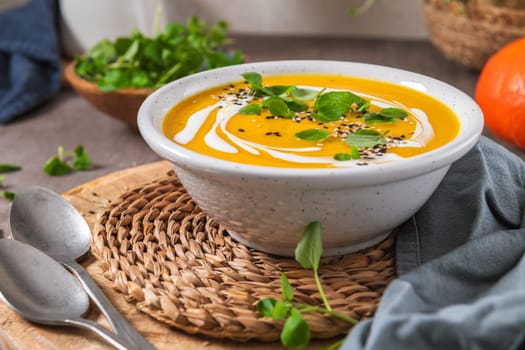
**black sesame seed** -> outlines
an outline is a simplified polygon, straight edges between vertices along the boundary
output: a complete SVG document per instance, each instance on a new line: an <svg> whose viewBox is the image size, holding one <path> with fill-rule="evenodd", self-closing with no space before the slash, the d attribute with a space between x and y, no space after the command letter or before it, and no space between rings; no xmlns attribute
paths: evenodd
<svg viewBox="0 0 525 350"><path fill-rule="evenodd" d="M241 128L239 128L238 131L241 132L245 132L245 130Z"/></svg>

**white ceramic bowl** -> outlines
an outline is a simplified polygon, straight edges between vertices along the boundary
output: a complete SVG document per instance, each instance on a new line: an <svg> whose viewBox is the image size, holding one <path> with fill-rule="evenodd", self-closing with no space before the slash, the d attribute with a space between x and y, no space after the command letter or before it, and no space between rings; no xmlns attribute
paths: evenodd
<svg viewBox="0 0 525 350"><path fill-rule="evenodd" d="M183 78L166 85L149 96L140 108L138 115L138 127L144 139L155 152L172 162L179 178L199 206L210 216L223 223L234 238L248 246L274 254L292 256L296 245L308 223L317 220L321 222L324 255L344 254L365 248L381 241L396 227L411 217L428 199L442 180L451 164L470 150L479 138L483 125L482 113L476 103L467 95L455 88L442 82L416 73L369 64L332 61L272 61L239 65L207 71ZM362 77L401 84L423 91L448 105L457 115L460 121L459 135L449 143L433 151L399 161L366 167L314 169L295 169L247 165L221 160L193 152L177 144L163 135L161 128L163 118L169 109L184 98L206 89L239 80L240 73L256 71L264 75L291 73L323 73Z"/></svg>

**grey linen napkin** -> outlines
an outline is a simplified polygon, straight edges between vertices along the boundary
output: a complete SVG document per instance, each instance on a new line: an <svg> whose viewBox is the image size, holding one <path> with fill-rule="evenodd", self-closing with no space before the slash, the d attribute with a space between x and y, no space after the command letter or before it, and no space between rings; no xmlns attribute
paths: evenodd
<svg viewBox="0 0 525 350"><path fill-rule="evenodd" d="M482 137L477 145L459 161L455 162L433 196L415 216L401 227L397 240L396 259L399 277L388 286L373 319L364 321L355 326L346 339L342 349L393 349L525 349L525 162L492 141Z"/></svg>

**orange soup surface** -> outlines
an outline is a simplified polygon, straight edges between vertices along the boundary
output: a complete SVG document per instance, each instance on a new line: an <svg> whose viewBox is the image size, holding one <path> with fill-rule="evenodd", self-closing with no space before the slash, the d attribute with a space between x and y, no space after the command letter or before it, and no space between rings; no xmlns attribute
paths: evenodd
<svg viewBox="0 0 525 350"><path fill-rule="evenodd" d="M457 136L459 129L458 117L445 104L426 94L405 86L380 81L335 75L304 74L261 76L254 72L243 75L238 82L212 88L192 96L175 105L166 115L163 124L163 133L175 142L193 151L213 157L234 162L273 167L300 168L347 167L370 165L399 160L433 150L449 142Z"/></svg>

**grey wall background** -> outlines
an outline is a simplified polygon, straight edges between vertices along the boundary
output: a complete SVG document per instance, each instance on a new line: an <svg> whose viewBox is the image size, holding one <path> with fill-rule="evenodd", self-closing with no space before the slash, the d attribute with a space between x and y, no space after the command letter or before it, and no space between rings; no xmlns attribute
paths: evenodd
<svg viewBox="0 0 525 350"><path fill-rule="evenodd" d="M134 28L138 28L147 34L151 34L156 12L162 7L161 22L174 21L185 22L188 17L195 14L211 23L222 18L230 23L230 33L237 34L343 36L382 38L423 39L427 37L422 7L424 0L377 0L373 7L361 16L353 17L348 14L348 10L361 4L363 0L110 0L60 0L62 38L66 53L71 54L80 53L104 37L112 39L117 36L129 34Z"/></svg>

